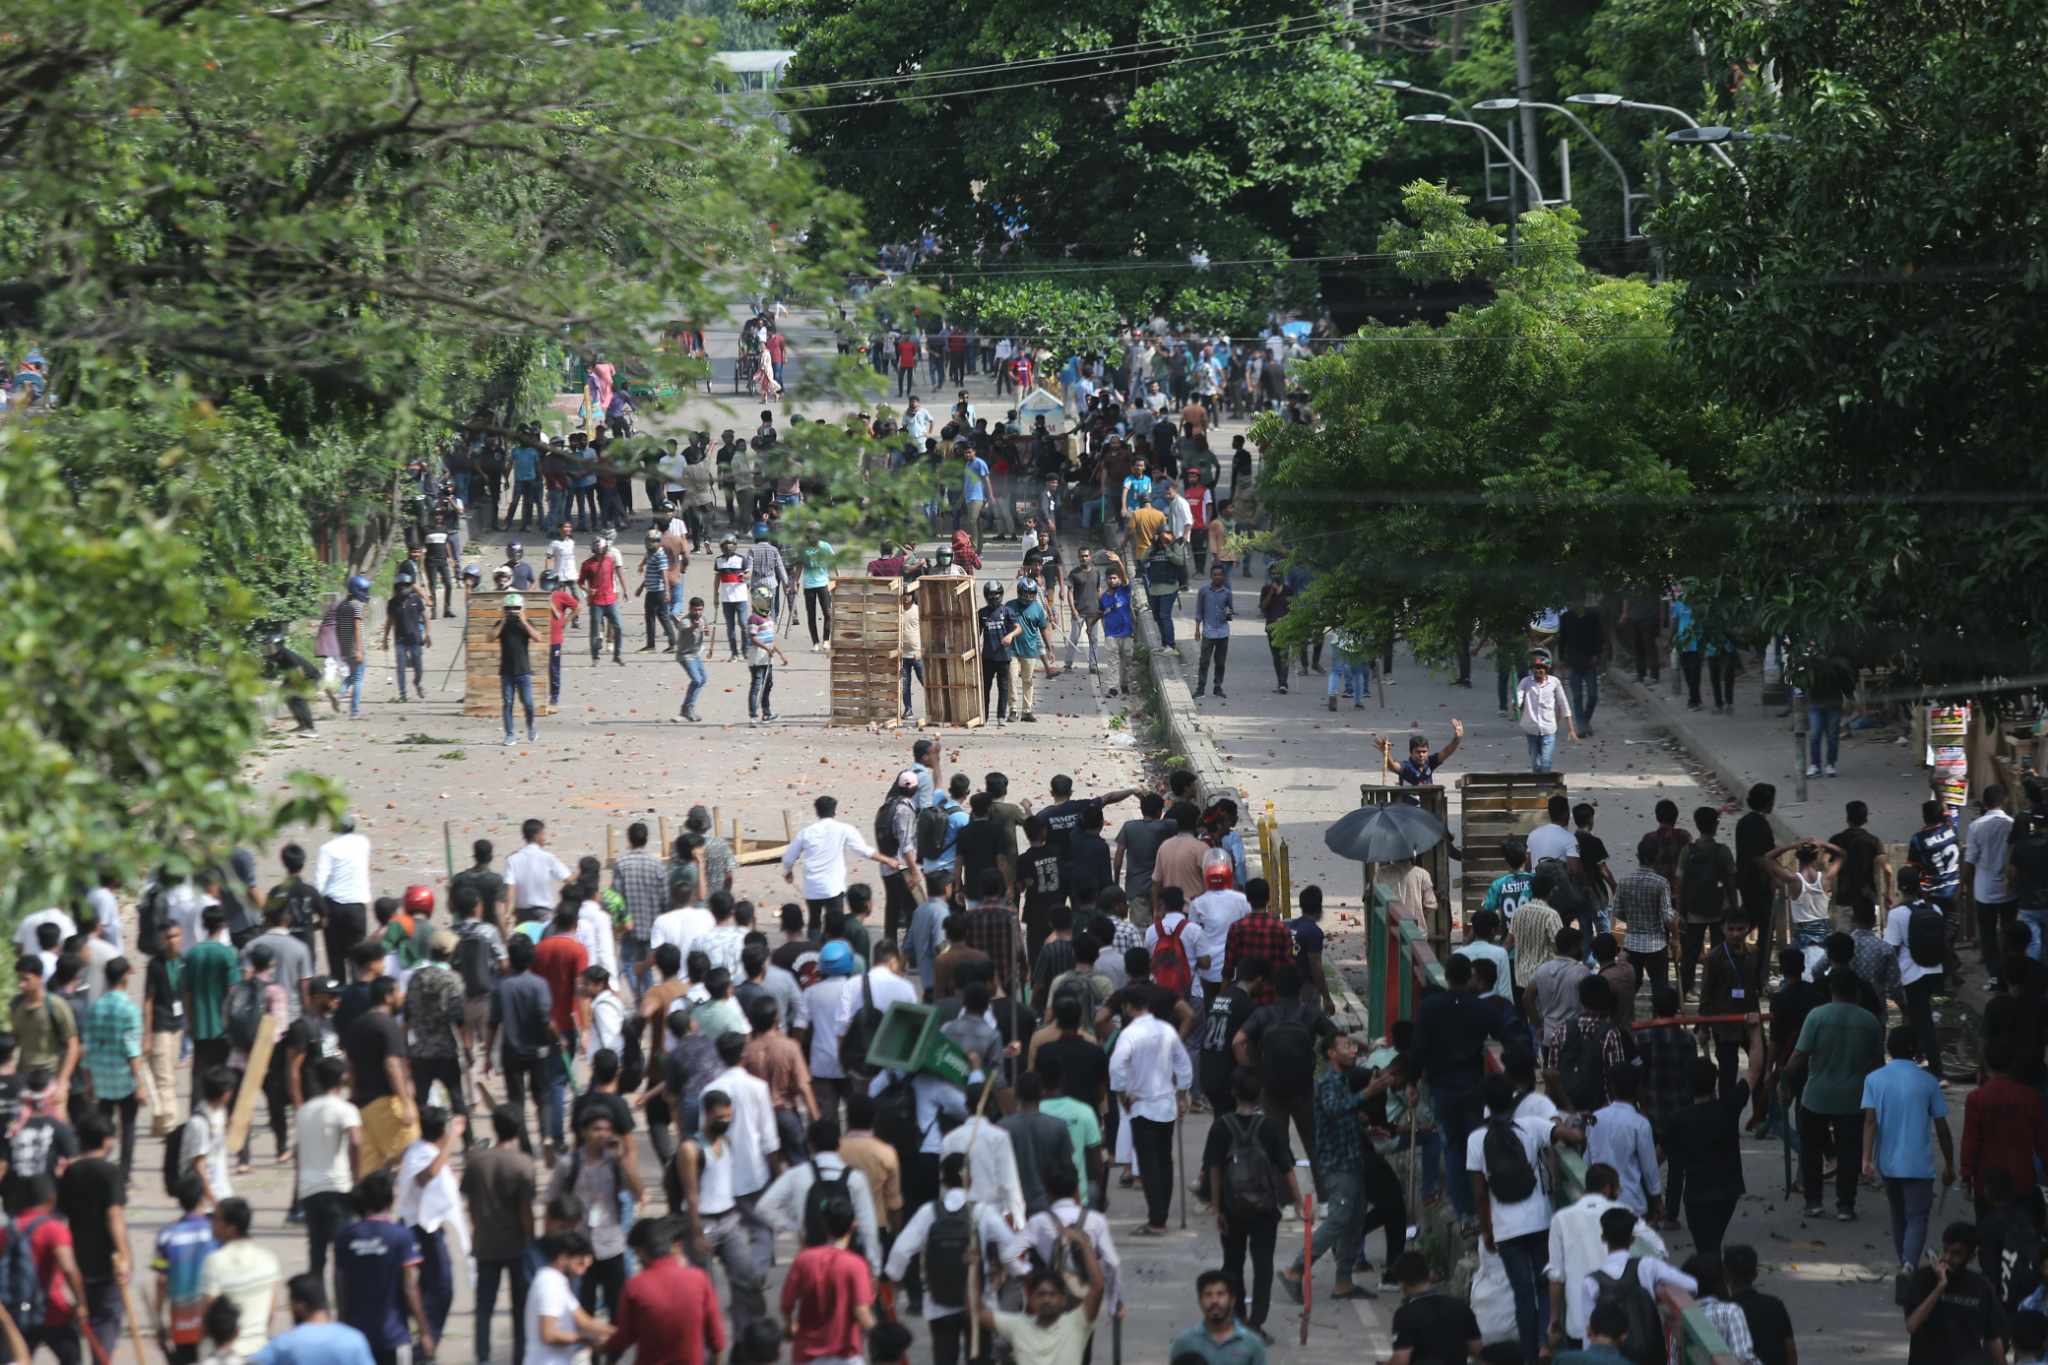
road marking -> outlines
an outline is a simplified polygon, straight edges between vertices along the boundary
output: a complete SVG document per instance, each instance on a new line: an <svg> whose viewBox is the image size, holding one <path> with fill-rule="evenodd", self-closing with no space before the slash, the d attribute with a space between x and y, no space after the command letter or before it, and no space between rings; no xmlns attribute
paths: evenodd
<svg viewBox="0 0 2048 1365"><path fill-rule="evenodd" d="M1376 1300L1362 1299L1351 1299L1351 1306L1365 1334L1365 1349L1362 1358L1368 1360L1379 1360L1391 1352L1391 1344L1382 1330L1376 1309Z"/></svg>

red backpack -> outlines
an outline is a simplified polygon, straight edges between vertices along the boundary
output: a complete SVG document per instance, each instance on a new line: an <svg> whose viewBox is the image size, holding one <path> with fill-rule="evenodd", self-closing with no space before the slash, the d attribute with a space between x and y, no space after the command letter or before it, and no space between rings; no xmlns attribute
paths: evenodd
<svg viewBox="0 0 2048 1365"><path fill-rule="evenodd" d="M1169 931L1163 930L1151 953L1151 976L1155 985L1166 988L1182 999L1188 996L1193 984L1193 973L1190 959L1180 936L1191 921L1184 915L1180 925Z"/></svg>

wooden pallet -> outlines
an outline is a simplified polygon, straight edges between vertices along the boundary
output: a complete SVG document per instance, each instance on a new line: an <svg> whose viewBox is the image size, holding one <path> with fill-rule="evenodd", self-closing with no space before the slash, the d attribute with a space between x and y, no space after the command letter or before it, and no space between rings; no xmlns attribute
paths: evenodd
<svg viewBox="0 0 2048 1365"><path fill-rule="evenodd" d="M465 684L463 715L498 718L504 713L499 675L500 648L494 634L504 615L505 591L473 590L467 593L464 628ZM524 611L541 631L543 638L530 644L529 655L534 668L537 716L552 712L546 701L546 679L549 599L547 594L531 589L521 594Z"/></svg>
<svg viewBox="0 0 2048 1365"><path fill-rule="evenodd" d="M973 727L985 723L979 631L974 579L958 576L929 576L919 579L919 623L923 657L926 723Z"/></svg>
<svg viewBox="0 0 2048 1365"><path fill-rule="evenodd" d="M849 576L837 579L833 594L833 639L830 660L830 723L836 725L892 724L900 717L900 632L903 602L901 580L888 577Z"/></svg>
<svg viewBox="0 0 2048 1365"><path fill-rule="evenodd" d="M1480 906L1493 880L1508 870L1502 851L1503 841L1511 835L1526 835L1546 820L1546 806L1551 795L1569 794L1563 774L1513 773L1468 773L1458 780L1462 811L1460 838L1463 871L1461 903L1467 922Z"/></svg>

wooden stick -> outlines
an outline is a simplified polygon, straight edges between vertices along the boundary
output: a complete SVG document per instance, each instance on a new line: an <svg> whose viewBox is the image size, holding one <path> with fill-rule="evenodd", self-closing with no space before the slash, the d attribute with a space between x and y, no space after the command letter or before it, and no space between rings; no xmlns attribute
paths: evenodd
<svg viewBox="0 0 2048 1365"><path fill-rule="evenodd" d="M616 828L607 823L606 832L606 855L605 862L606 866L615 866L617 857L616 848Z"/></svg>
<svg viewBox="0 0 2048 1365"><path fill-rule="evenodd" d="M715 806L712 809L712 833L716 833L723 823L721 807ZM737 833L737 821L735 821L735 838Z"/></svg>
<svg viewBox="0 0 2048 1365"><path fill-rule="evenodd" d="M124 1309L128 1322L137 1365L147 1365L149 1358L142 1332L142 1328L129 1285L126 1281L117 1280L122 1297Z"/></svg>
<svg viewBox="0 0 2048 1365"><path fill-rule="evenodd" d="M670 840L669 831L665 815L659 815L658 820L658 830L660 842L661 854L665 859L669 854L672 847Z"/></svg>
<svg viewBox="0 0 2048 1365"><path fill-rule="evenodd" d="M1300 1318L1299 1333L1299 1343L1303 1348L1307 1345L1313 1296L1314 1263L1313 1259L1314 1197L1312 1193L1304 1196L1304 1250L1302 1272L1303 1311Z"/></svg>
<svg viewBox="0 0 2048 1365"><path fill-rule="evenodd" d="M247 1064L231 1110L226 1135L228 1152L238 1152L247 1137L252 1120L255 1101L262 1091L275 1041L276 1027L274 1018L266 1011L258 1023L256 1036L249 1050Z"/></svg>
<svg viewBox="0 0 2048 1365"><path fill-rule="evenodd" d="M1180 1220L1179 1224L1181 1232L1187 1230L1187 1216L1188 1186L1184 1144L1184 1115L1177 1112L1175 1123L1176 1163L1176 1182L1180 1187Z"/></svg>
<svg viewBox="0 0 2048 1365"><path fill-rule="evenodd" d="M455 869L453 861L451 821L443 820L444 854L448 870L448 875L451 882L455 874Z"/></svg>
<svg viewBox="0 0 2048 1365"><path fill-rule="evenodd" d="M794 842L794 830L792 820L789 811L785 808L782 812L782 818L786 843Z"/></svg>

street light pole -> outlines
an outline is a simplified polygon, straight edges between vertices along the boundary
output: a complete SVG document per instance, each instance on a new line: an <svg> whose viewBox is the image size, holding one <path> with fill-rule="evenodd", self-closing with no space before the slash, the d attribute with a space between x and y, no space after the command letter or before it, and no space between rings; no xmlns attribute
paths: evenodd
<svg viewBox="0 0 2048 1365"><path fill-rule="evenodd" d="M1567 96L1567 103L1607 107L1617 107L1668 114L1677 118L1690 128L1696 129L1701 126L1695 118L1684 110L1671 106L1630 100L1618 95L1599 93L1587 93ZM1735 162L1724 149L1707 143L1710 152L1731 170L1736 169Z"/></svg>
<svg viewBox="0 0 2048 1365"><path fill-rule="evenodd" d="M1493 132L1484 125L1470 120L1454 119L1439 114L1405 115L1404 122L1463 127L1472 129L1488 140L1503 157L1526 181L1533 193L1532 205L1544 204L1541 186L1534 175Z"/></svg>
<svg viewBox="0 0 2048 1365"><path fill-rule="evenodd" d="M1516 94L1524 103L1521 115L1522 140L1532 162L1537 160L1537 130L1534 110L1526 104L1534 89L1526 0L1513 0L1511 14L1516 66ZM1546 200L1539 183L1531 176L1535 191L1535 202L1539 204Z"/></svg>
<svg viewBox="0 0 2048 1365"><path fill-rule="evenodd" d="M1567 107L1551 103L1515 98L1501 98L1482 101L1473 106L1479 110L1501 110L1518 107L1549 110L1564 116L1601 155L1614 170L1620 182L1622 201L1622 221L1625 241L1635 239L1632 223L1632 203L1634 196L1625 169L1622 164L1577 115Z"/></svg>

